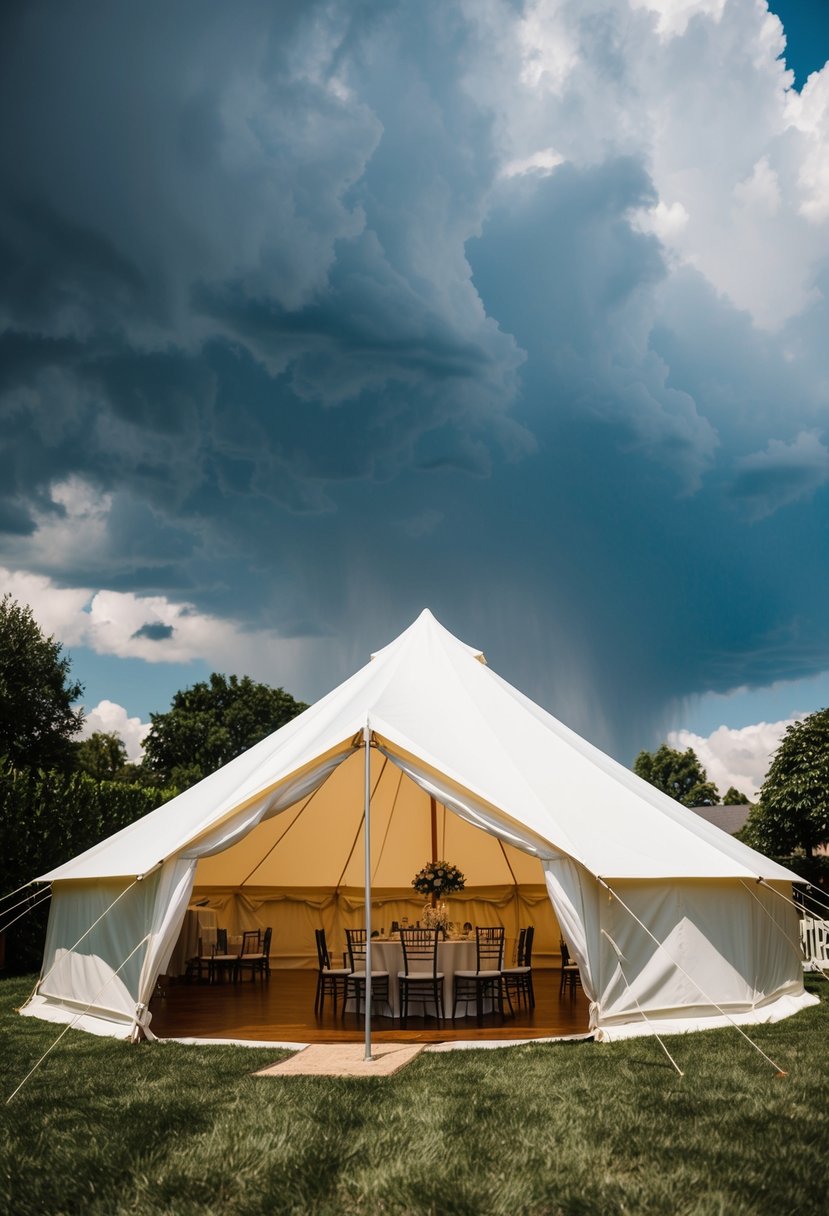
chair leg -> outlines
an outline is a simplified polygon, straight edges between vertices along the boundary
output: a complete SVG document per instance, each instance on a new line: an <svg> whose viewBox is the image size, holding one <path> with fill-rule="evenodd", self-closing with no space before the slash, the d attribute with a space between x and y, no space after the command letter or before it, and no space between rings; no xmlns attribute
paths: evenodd
<svg viewBox="0 0 829 1216"><path fill-rule="evenodd" d="M349 985L349 979L346 979L341 1017L344 1021L346 1014L347 1006L349 999L353 999L355 1003L355 1014L359 1019L360 1007L360 985L355 981ZM349 988L353 988L353 998L349 993Z"/></svg>

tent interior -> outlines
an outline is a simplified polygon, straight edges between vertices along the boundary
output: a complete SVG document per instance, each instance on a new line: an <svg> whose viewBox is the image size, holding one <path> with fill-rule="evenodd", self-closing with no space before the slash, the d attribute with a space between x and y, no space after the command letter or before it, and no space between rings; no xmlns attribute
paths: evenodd
<svg viewBox="0 0 829 1216"><path fill-rule="evenodd" d="M345 944L345 928L365 925L364 751L356 748L315 791L262 823L224 851L199 859L190 903L217 909L218 923L234 935L251 928L272 927L271 958L272 968L317 968L314 928L324 927L331 951L338 956ZM433 798L389 759L371 748L370 819L372 929L389 931L393 920L420 921L427 899L412 888L412 878L427 862L439 858L458 866L465 875L466 889L447 898L447 912L452 922L506 926L506 959L510 958L520 926L535 925L534 965L544 967L558 964L560 934L547 891L541 860L467 822Z"/></svg>

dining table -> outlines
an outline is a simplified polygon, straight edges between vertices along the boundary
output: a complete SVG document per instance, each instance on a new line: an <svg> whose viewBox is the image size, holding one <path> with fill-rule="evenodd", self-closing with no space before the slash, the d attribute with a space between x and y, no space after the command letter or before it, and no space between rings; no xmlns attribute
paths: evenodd
<svg viewBox="0 0 829 1216"><path fill-rule="evenodd" d="M475 938L450 938L438 942L437 971L443 974L443 995L444 1017L451 1018L454 981L456 971L475 970L477 958ZM403 949L399 938L384 938L374 937L372 941L372 966L375 971L383 970L389 972L389 1010L383 1009L383 1013L394 1018L402 1017L398 973L403 971ZM422 960L418 960L418 970L422 969ZM484 1011L491 1007L491 1003L487 1002ZM353 1008L353 997L348 1003Z"/></svg>

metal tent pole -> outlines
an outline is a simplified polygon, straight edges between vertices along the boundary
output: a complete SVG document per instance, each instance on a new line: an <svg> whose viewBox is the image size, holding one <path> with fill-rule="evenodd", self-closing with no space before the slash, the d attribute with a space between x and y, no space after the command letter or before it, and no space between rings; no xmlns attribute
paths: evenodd
<svg viewBox="0 0 829 1216"><path fill-rule="evenodd" d="M364 831L365 853L365 932L366 936L365 971L365 1061L371 1061L371 1009L372 987L371 926L371 861L370 838L370 739L371 735L369 721L367 717L364 733L365 756L364 761Z"/></svg>

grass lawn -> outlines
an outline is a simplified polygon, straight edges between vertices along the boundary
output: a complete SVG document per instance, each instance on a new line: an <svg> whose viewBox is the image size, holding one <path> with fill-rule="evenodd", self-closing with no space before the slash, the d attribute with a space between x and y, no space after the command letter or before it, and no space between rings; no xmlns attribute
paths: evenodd
<svg viewBox="0 0 829 1216"><path fill-rule="evenodd" d="M254 1079L250 1072L280 1057L279 1051L234 1047L132 1046L71 1031L11 1103L0 1107L0 1213L43 1214L332 1213L480 1214L635 1213L730 1216L829 1212L829 1005L823 1003L775 1026L751 1028L752 1037L791 1074L781 1079L733 1029L670 1038L669 1047L686 1075L677 1076L654 1039L602 1047L588 1043L425 1054L391 1079L316 1078ZM4 1101L61 1028L14 1014L34 981L0 980L0 1095ZM813 989L826 999L829 985L817 979Z"/></svg>

